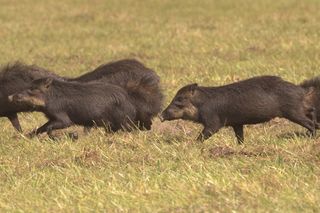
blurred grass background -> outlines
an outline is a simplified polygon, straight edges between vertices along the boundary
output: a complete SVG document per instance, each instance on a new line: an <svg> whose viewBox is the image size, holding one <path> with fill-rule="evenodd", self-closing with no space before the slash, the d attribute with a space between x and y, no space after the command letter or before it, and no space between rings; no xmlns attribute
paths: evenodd
<svg viewBox="0 0 320 213"><path fill-rule="evenodd" d="M224 128L203 144L193 143L200 129L199 125L181 121L161 123L156 118L152 131L105 135L102 130L94 130L89 136L81 135L77 142L73 142L64 135L60 141L51 141L45 136L29 140L15 132L6 118L1 118L0 141L0 210L4 212L69 212L106 211L179 212L189 211L204 212L319 212L320 192L320 141L291 134L296 131L304 132L302 128L285 120L277 119L266 124L250 126L245 129L246 143L241 146L237 145L232 131ZM159 74L167 104L181 86L194 81L202 85L220 85L262 74L278 75L289 81L296 83L319 74L320 62L320 2L316 0L299 1L295 0L200 0L155 0L145 1L121 0L91 0L46 1L34 0L1 0L0 15L0 65L19 60L44 67L64 76L77 76L93 69L103 63L124 58L137 58ZM20 115L23 129L27 132L44 122L45 118L39 113ZM81 128L73 127L77 132L82 133Z"/></svg>

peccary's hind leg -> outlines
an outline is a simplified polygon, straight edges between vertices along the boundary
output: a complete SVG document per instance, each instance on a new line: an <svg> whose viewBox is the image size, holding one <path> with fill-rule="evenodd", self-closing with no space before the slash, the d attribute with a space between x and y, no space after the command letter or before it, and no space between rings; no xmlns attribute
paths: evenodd
<svg viewBox="0 0 320 213"><path fill-rule="evenodd" d="M139 129L143 131L144 130L151 130L152 122L152 116L148 115L146 114L148 113L141 114L141 112L138 116L137 121L138 121L137 125Z"/></svg>
<svg viewBox="0 0 320 213"><path fill-rule="evenodd" d="M11 114L7 116L13 126L18 132L22 132L22 129L20 123L18 119L17 113L12 113L14 114Z"/></svg>
<svg viewBox="0 0 320 213"><path fill-rule="evenodd" d="M67 123L63 121L59 120L50 120L42 126L35 130L30 133L29 132L29 136L33 137L32 136L40 134L46 132L49 136L52 135L52 131L56 129L60 129L65 128L71 125L69 124L71 123Z"/></svg>
<svg viewBox="0 0 320 213"><path fill-rule="evenodd" d="M146 120L139 122L139 129L142 130L151 130L152 123L151 118L150 120Z"/></svg>
<svg viewBox="0 0 320 213"><path fill-rule="evenodd" d="M317 116L316 109L313 107L312 107L308 110L307 115L314 123L315 127L315 129L320 129L320 125L317 121Z"/></svg>
<svg viewBox="0 0 320 213"><path fill-rule="evenodd" d="M128 117L126 117L122 123L121 126L121 128L125 131L131 132L132 130L136 129L136 125L134 121L133 121Z"/></svg>
<svg viewBox="0 0 320 213"><path fill-rule="evenodd" d="M32 136L40 134L44 132L47 132L48 135L51 136L52 130L58 129L62 129L70 126L72 123L68 116L64 114L59 114L57 115L56 115L54 120L50 120L42 126L39 128L35 130L30 133L29 132L29 136L33 137Z"/></svg>
<svg viewBox="0 0 320 213"><path fill-rule="evenodd" d="M118 122L103 121L103 125L106 133L109 134L107 133L112 133L116 132L122 128L121 124Z"/></svg>
<svg viewBox="0 0 320 213"><path fill-rule="evenodd" d="M233 129L235 133L237 140L238 144L242 144L244 141L243 129L243 125L235 125L237 126L232 126Z"/></svg>

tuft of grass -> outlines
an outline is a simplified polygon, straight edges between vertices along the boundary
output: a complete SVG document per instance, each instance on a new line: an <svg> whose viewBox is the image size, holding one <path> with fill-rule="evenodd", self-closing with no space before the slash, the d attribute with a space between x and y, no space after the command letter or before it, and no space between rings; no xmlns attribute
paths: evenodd
<svg viewBox="0 0 320 213"><path fill-rule="evenodd" d="M302 128L280 118L265 124L245 127L245 144L237 145L233 132L225 127L201 145L194 140L201 129L199 125L181 121L161 123L156 118L151 131L126 133L106 134L100 129L93 130L89 135L82 134L82 128L74 127L59 133L60 140L54 141L45 135L30 140L15 132L6 118L1 118L0 141L0 211L11 212L78 212L101 211L186 212L318 212L320 199L320 140L305 137ZM320 24L320 3L316 0L297 1L293 0L266 1L244 0L210 0L196 1L192 0L116 1L79 1L2 0L0 11L1 64L17 60L45 67L63 76L77 76L109 61L124 58L136 58L155 70L160 76L167 104L181 86L194 82L204 85L221 85L258 75L278 75L296 84L320 73ZM23 129L26 133L47 120L40 113L20 114ZM74 142L66 136L68 131L78 131L80 139Z"/></svg>

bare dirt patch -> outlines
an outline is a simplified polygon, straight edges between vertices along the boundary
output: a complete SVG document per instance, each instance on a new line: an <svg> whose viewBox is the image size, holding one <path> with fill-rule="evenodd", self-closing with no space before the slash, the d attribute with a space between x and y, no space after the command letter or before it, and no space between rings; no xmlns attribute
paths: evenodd
<svg viewBox="0 0 320 213"><path fill-rule="evenodd" d="M74 160L77 164L84 166L94 166L101 165L102 163L102 158L101 153L96 150L89 148L85 147L80 155L76 156Z"/></svg>

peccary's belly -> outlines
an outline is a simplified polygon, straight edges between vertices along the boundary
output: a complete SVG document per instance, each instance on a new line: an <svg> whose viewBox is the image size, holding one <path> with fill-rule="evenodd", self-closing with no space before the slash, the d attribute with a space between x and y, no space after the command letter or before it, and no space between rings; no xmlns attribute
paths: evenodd
<svg viewBox="0 0 320 213"><path fill-rule="evenodd" d="M72 122L79 125L90 126L95 125L99 126L103 126L105 124L103 123L108 123L108 121L110 118L101 110L97 110L93 108L73 108L72 110L68 110L68 115Z"/></svg>
<svg viewBox="0 0 320 213"><path fill-rule="evenodd" d="M230 126L234 125L255 124L266 122L267 122L276 117L281 117L281 112L277 109L279 108L265 108L263 109L249 109L243 110L229 111L228 113L224 113L220 118L223 122L225 125Z"/></svg>
<svg viewBox="0 0 320 213"><path fill-rule="evenodd" d="M231 117L227 118L225 118L224 123L225 126L243 125L251 124L255 124L267 122L274 118L275 117L269 118L271 117L265 118L253 118L239 119L229 118Z"/></svg>

